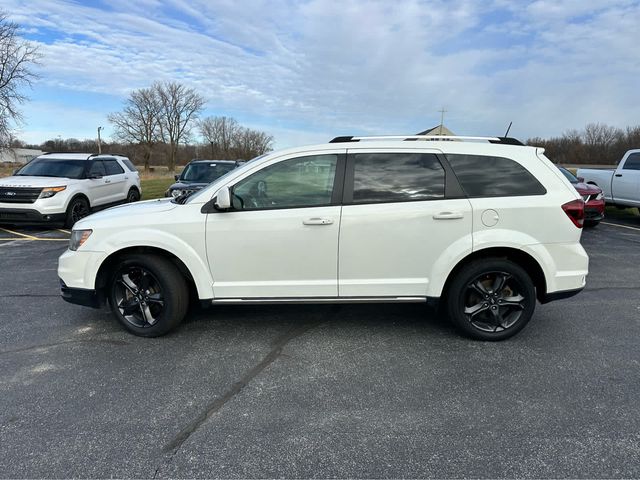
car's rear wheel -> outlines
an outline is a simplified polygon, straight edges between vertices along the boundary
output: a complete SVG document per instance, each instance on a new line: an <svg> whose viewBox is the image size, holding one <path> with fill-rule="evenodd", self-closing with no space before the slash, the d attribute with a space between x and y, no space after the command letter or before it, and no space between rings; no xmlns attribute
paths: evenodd
<svg viewBox="0 0 640 480"><path fill-rule="evenodd" d="M487 340L501 340L511 337L524 328L531 318L535 309L536 295L534 283L524 269L515 263L505 259L491 258L474 261L463 267L453 280L447 293L447 304L449 316L456 327L466 335L476 339Z"/></svg>
<svg viewBox="0 0 640 480"><path fill-rule="evenodd" d="M127 203L132 203L140 200L140 194L138 190L134 188L131 188L128 193L127 198Z"/></svg>
<svg viewBox="0 0 640 480"><path fill-rule="evenodd" d="M122 257L112 276L109 285L109 301L111 309L119 322L129 331L139 336L152 337L163 335L179 325L187 312L189 301L188 289L184 278L176 266L170 260L157 255L133 254Z"/></svg>
<svg viewBox="0 0 640 480"><path fill-rule="evenodd" d="M65 226L69 228L73 227L74 224L81 219L87 216L91 213L89 202L85 198L81 197L75 197L70 203L67 209L66 215Z"/></svg>

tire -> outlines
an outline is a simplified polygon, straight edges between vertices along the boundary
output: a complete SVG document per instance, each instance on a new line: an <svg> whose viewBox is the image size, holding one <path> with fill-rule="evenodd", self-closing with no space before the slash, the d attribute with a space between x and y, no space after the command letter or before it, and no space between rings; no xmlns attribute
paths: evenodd
<svg viewBox="0 0 640 480"><path fill-rule="evenodd" d="M139 191L135 188L131 188L127 194L126 203L132 203L140 200L140 195Z"/></svg>
<svg viewBox="0 0 640 480"><path fill-rule="evenodd" d="M488 258L474 261L463 267L455 276L447 292L447 308L450 320L466 336L480 340L496 341L510 338L524 328L533 315L536 301L536 293L534 283L524 269L512 261L498 258Z"/></svg>
<svg viewBox="0 0 640 480"><path fill-rule="evenodd" d="M89 215L91 211L89 203L87 199L83 197L75 197L70 203L67 209L66 213L65 226L71 229L75 223L81 219Z"/></svg>
<svg viewBox="0 0 640 480"><path fill-rule="evenodd" d="M108 283L108 301L114 316L123 327L135 335L145 337L157 337L167 333L178 326L186 314L189 304L189 292L183 275L172 262L161 256L150 254L132 254L121 257Z"/></svg>

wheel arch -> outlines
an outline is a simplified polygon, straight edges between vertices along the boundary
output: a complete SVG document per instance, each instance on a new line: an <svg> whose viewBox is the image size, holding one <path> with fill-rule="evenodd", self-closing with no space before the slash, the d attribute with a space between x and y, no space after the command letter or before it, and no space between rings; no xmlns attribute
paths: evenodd
<svg viewBox="0 0 640 480"><path fill-rule="evenodd" d="M531 277L536 289L536 296L541 302L546 294L547 288L547 283L544 271L538 261L531 255L525 251L510 247L488 247L471 253L459 261L451 271L447 277L442 290L442 296L445 297L453 280L463 267L478 259L495 258L511 260L526 270Z"/></svg>
<svg viewBox="0 0 640 480"><path fill-rule="evenodd" d="M183 276L187 284L190 294L195 294L197 298L198 287L191 272L184 262L176 255L162 248L150 246L131 246L113 252L103 260L96 275L95 284L96 291L105 292L109 279L117 267L119 259L128 254L153 254L167 259L173 263Z"/></svg>
<svg viewBox="0 0 640 480"><path fill-rule="evenodd" d="M86 200L88 204L90 209L92 208L91 200L87 194L81 191L79 191L70 196L70 197L65 206L65 213L67 210L72 202L78 198L82 198Z"/></svg>

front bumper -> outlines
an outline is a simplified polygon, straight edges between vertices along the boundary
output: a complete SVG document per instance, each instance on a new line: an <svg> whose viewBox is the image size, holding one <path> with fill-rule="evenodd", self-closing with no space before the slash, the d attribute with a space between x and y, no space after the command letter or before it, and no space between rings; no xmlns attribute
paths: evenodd
<svg viewBox="0 0 640 480"><path fill-rule="evenodd" d="M95 308L99 308L104 304L104 300L95 290L91 289L71 288L66 285L62 279L60 279L61 289L61 297L66 301L73 304Z"/></svg>
<svg viewBox="0 0 640 480"><path fill-rule="evenodd" d="M57 223L64 222L66 218L66 214L64 213L44 214L35 209L13 208L0 208L0 223L19 224L38 224Z"/></svg>

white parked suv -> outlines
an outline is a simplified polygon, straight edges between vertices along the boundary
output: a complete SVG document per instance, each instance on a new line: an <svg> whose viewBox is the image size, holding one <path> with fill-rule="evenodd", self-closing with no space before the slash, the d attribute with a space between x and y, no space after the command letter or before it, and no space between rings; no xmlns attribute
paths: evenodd
<svg viewBox="0 0 640 480"><path fill-rule="evenodd" d="M284 150L256 158L189 197L141 202L96 214L75 224L69 248L60 258L58 272L65 301L95 307L108 303L119 323L139 336L160 336L178 325L186 314L190 292L206 304L368 302L422 302L442 305L461 332L478 339L501 340L521 331L533 315L535 304L572 296L584 288L589 260L580 243L585 204L574 188L539 148L517 145L510 139L466 137L428 141L423 137L340 137L327 144Z"/></svg>
<svg viewBox="0 0 640 480"><path fill-rule="evenodd" d="M15 172L13 176L0 179L0 223L41 223L58 222L70 226L93 211L121 203L138 201L141 196L141 187L138 171L128 158L118 155L96 155L72 153L52 153L39 156Z"/></svg>

